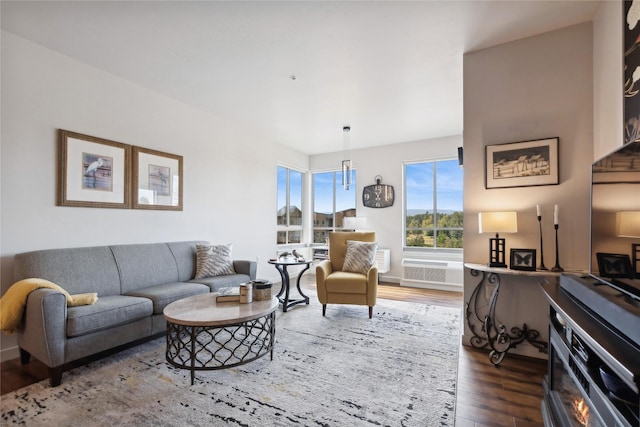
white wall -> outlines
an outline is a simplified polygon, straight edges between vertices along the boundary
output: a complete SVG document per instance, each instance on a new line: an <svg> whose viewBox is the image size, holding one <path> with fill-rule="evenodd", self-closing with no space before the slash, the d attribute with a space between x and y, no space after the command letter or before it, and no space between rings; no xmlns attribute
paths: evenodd
<svg viewBox="0 0 640 427"><path fill-rule="evenodd" d="M357 174L355 190L357 216L367 217L367 229L375 231L379 247L390 249L391 259L390 271L382 276L384 280L398 282L402 274L401 261L403 257L403 163L409 161L431 160L446 158L457 158L457 147L462 146L462 136L452 136L443 138L414 142L393 144L364 150L351 150L351 159ZM365 186L375 184L375 178L379 174L382 178L382 183L392 185L395 193L395 198L393 206L386 208L372 208L364 207L362 203L362 191ZM344 156L343 152L311 156L309 163L311 172L315 172L338 169ZM357 133L357 128L352 127L351 134Z"/></svg>
<svg viewBox="0 0 640 427"><path fill-rule="evenodd" d="M3 31L2 38L1 208L0 213L1 288L2 294L12 283L12 258L15 253L50 248L204 239L217 243L233 243L234 258L254 260L261 256L258 272L259 277L280 281L276 270L265 262L276 251L276 161L282 161L304 170L308 169L308 157L260 137L259 132L201 111L81 63ZM56 206L57 134L59 128L184 156L184 210L180 212L63 207ZM14 336L2 336L2 349L14 347Z"/></svg>
<svg viewBox="0 0 640 427"><path fill-rule="evenodd" d="M623 52L624 48L623 35L623 1L606 1L601 2L593 21L593 45L594 127L594 160L599 159L624 143L623 130Z"/></svg>
<svg viewBox="0 0 640 427"><path fill-rule="evenodd" d="M507 257L511 248L530 248L539 250L539 235L535 204L542 206L545 265L551 268L555 262L553 219L553 205L559 204L559 264L566 270L587 269L589 258L590 167L593 159L593 63L591 22L470 53L464 56L464 141L465 159L477 159L465 162L464 187L465 216L464 221L465 262L487 264L489 255L489 236L478 234L477 213L483 211L514 210L518 212L518 233L506 235ZM559 185L488 190L484 188L484 149L488 145L552 137L559 137ZM523 321L547 337L546 326L547 305L536 283L520 282L504 275L497 317L508 326L522 326ZM466 272L464 290L467 301L478 281ZM521 345L513 352L535 356L540 355L532 346ZM470 332L466 326L463 341L468 343Z"/></svg>

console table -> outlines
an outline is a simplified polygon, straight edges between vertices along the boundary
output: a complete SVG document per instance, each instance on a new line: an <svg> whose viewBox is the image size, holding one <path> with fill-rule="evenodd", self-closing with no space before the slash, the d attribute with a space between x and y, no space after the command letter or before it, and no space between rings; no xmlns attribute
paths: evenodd
<svg viewBox="0 0 640 427"><path fill-rule="evenodd" d="M532 276L539 277L542 283L547 283L550 276L556 279L561 274L548 271L533 271L513 270L505 268L495 268L480 264L464 263L465 267L470 269L471 275L480 279L466 304L466 318L467 324L472 334L470 341L472 346L476 348L490 348L489 359L496 367L500 364L509 350L526 341L543 353L548 353L548 343L538 339L540 333L536 330L528 328L527 324L523 323L522 328L514 326L508 330L507 326L498 321L495 314L500 288L501 276L505 275L514 276ZM486 295L490 293L487 306L483 306L483 302L487 302Z"/></svg>

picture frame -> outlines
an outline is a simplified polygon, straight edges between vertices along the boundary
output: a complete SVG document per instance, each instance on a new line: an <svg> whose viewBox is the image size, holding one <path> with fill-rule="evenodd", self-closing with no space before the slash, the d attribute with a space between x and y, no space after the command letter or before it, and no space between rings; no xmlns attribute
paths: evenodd
<svg viewBox="0 0 640 427"><path fill-rule="evenodd" d="M511 249L510 254L510 269L514 270L535 271L536 269L536 249Z"/></svg>
<svg viewBox="0 0 640 427"><path fill-rule="evenodd" d="M600 276L610 278L633 278L631 267L631 262L628 254L618 254L597 252L596 255L598 266Z"/></svg>
<svg viewBox="0 0 640 427"><path fill-rule="evenodd" d="M640 244L632 244L632 271L635 279L640 279Z"/></svg>
<svg viewBox="0 0 640 427"><path fill-rule="evenodd" d="M559 137L501 144L485 146L485 189L553 185L559 184L559 158L558 153Z"/></svg>
<svg viewBox="0 0 640 427"><path fill-rule="evenodd" d="M624 122L623 131L624 143L636 142L640 140L640 83L635 77L636 70L640 65L640 49L637 49L640 35L640 26L630 24L635 13L632 8L634 2L628 1L624 2L624 13L622 17L624 32L624 58L623 77L624 83L623 110Z"/></svg>
<svg viewBox="0 0 640 427"><path fill-rule="evenodd" d="M135 146L132 150L133 164L133 185L132 204L134 209L174 210L183 211L183 156Z"/></svg>
<svg viewBox="0 0 640 427"><path fill-rule="evenodd" d="M65 130L59 129L57 196L57 205L62 206L130 209L131 145Z"/></svg>

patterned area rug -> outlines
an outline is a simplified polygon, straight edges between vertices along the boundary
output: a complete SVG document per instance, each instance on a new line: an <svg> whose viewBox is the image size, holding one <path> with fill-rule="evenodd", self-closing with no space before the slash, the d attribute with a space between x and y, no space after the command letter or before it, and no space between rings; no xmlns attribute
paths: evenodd
<svg viewBox="0 0 640 427"><path fill-rule="evenodd" d="M239 367L215 371L197 371L194 386L190 385L190 373L170 366L165 360L165 338L157 339L64 373L61 386L52 389L46 380L0 397L2 424L65 426L99 426L120 425L143 426L397 426L453 426L461 310L427 305L378 299L373 319L368 319L367 307L328 305L326 317L322 318L320 305L313 297L310 306L297 306L284 313L278 310L276 325L276 342L273 361L268 356Z"/></svg>

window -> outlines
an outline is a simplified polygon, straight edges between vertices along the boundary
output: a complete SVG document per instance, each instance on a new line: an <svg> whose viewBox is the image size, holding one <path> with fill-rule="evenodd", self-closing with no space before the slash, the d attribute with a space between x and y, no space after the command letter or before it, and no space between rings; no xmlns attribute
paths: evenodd
<svg viewBox="0 0 640 427"><path fill-rule="evenodd" d="M463 248L463 173L456 159L404 164L405 192L405 247L440 248Z"/></svg>
<svg viewBox="0 0 640 427"><path fill-rule="evenodd" d="M277 244L294 244L301 243L301 238L303 230L302 194L303 182L303 173L286 167L278 166L277 171L277 240Z"/></svg>
<svg viewBox="0 0 640 427"><path fill-rule="evenodd" d="M350 190L344 190L341 183L341 171L333 172L313 173L313 204L314 208L313 221L313 242L318 243L325 244L330 232L342 228L342 221L345 216L355 216L356 212L356 172L352 169L352 180Z"/></svg>

